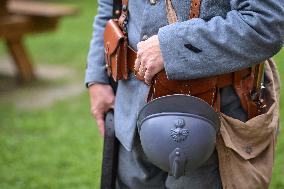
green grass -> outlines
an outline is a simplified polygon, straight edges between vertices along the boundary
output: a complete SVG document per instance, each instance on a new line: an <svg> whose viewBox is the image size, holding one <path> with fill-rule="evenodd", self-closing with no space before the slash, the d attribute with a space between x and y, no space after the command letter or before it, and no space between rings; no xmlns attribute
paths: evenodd
<svg viewBox="0 0 284 189"><path fill-rule="evenodd" d="M82 189L99 188L101 161L102 139L99 135L95 124L90 115L89 110L88 97L86 93L77 97L65 100L57 103L53 106L36 111L25 111L17 109L8 103L1 104L0 109L0 189ZM81 9L81 13L77 16L63 19L60 25L59 30L55 33L41 34L27 38L26 43L35 63L59 64L73 67L78 70L83 74L85 67L85 62L92 30L92 21L96 11L96 1L88 0L80 1L62 0L63 3L73 3ZM280 189L284 188L284 135L281 131L278 140L276 157L272 181L270 189ZM284 75L284 50L275 57L278 64L280 75ZM3 43L0 43L0 56L5 53ZM281 101L281 115L284 115L284 101ZM282 88L282 93L281 100L284 99L284 88ZM284 125L282 122L282 129Z"/></svg>
<svg viewBox="0 0 284 189"><path fill-rule="evenodd" d="M85 94L78 97L70 99L60 102L53 106L39 111L23 111L17 109L10 104L1 104L0 111L0 189L73 189L82 189L99 188L101 164L102 139L99 135L94 121L91 117L89 111L88 96ZM81 1L63 0L59 2L70 4L74 4L82 10L78 15L62 19L57 32L45 33L27 37L25 43L35 64L41 63L50 64L59 64L73 67L83 74L85 69L86 59L86 55L88 51L90 38L91 38L93 17L96 13L96 1L89 0ZM6 51L2 40L0 43L0 55L5 55Z"/></svg>
<svg viewBox="0 0 284 189"><path fill-rule="evenodd" d="M98 134L94 122L91 118L88 106L88 99L86 95L85 95L59 103L54 106L44 110L32 112L19 111L8 105L0 108L0 183L0 189L14 189L18 188L27 189L51 188L53 189L72 188L76 189L93 188L98 188L99 184L100 168L102 144L102 139Z"/></svg>

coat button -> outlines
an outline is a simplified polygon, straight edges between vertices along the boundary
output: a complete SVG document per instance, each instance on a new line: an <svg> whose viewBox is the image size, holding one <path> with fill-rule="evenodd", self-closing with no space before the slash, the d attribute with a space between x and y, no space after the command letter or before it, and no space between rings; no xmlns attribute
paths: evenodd
<svg viewBox="0 0 284 189"><path fill-rule="evenodd" d="M142 41L145 41L149 38L148 35L144 35L142 38Z"/></svg>
<svg viewBox="0 0 284 189"><path fill-rule="evenodd" d="M157 2L157 0L149 0L151 5L155 5Z"/></svg>

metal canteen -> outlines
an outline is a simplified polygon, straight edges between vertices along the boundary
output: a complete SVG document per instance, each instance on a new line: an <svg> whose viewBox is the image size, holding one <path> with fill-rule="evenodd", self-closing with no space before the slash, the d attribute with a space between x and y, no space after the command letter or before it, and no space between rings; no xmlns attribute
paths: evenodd
<svg viewBox="0 0 284 189"><path fill-rule="evenodd" d="M214 152L216 140L216 134L220 127L220 123L219 116L209 104L199 98L188 95L170 95L155 99L143 107L138 116L137 124L141 143L143 150L146 156L153 164L177 178L184 175L193 170L201 166L212 154Z"/></svg>

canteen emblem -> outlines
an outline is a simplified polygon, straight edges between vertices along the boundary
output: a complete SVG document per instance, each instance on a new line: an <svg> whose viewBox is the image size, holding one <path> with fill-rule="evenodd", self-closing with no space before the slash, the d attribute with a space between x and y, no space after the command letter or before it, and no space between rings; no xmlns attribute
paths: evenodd
<svg viewBox="0 0 284 189"><path fill-rule="evenodd" d="M175 122L175 128L172 128L171 131L171 137L172 137L174 141L178 142L178 143L183 141L187 138L189 134L189 130L187 129L183 129L183 128L185 125L185 121L182 119L177 119Z"/></svg>

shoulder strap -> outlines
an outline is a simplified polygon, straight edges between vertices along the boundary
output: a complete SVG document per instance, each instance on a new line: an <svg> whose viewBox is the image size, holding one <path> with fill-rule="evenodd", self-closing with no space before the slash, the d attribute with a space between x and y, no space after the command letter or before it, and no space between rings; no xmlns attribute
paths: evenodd
<svg viewBox="0 0 284 189"><path fill-rule="evenodd" d="M118 20L118 23L121 28L122 28L125 33L127 33L126 25L128 20L127 21L128 17L128 0L122 0L122 3L121 14Z"/></svg>
<svg viewBox="0 0 284 189"><path fill-rule="evenodd" d="M194 18L198 18L200 16L200 12L201 0L192 0L191 3L190 12L189 19Z"/></svg>
<svg viewBox="0 0 284 189"><path fill-rule="evenodd" d="M122 0L113 0L113 18L118 19L121 13L122 4Z"/></svg>
<svg viewBox="0 0 284 189"><path fill-rule="evenodd" d="M178 21L177 17L176 12L173 7L171 0L165 0L167 13L167 16L169 24L173 23ZM189 19L194 18L198 18L200 13L200 10L201 0L193 0L191 1L190 12Z"/></svg>

